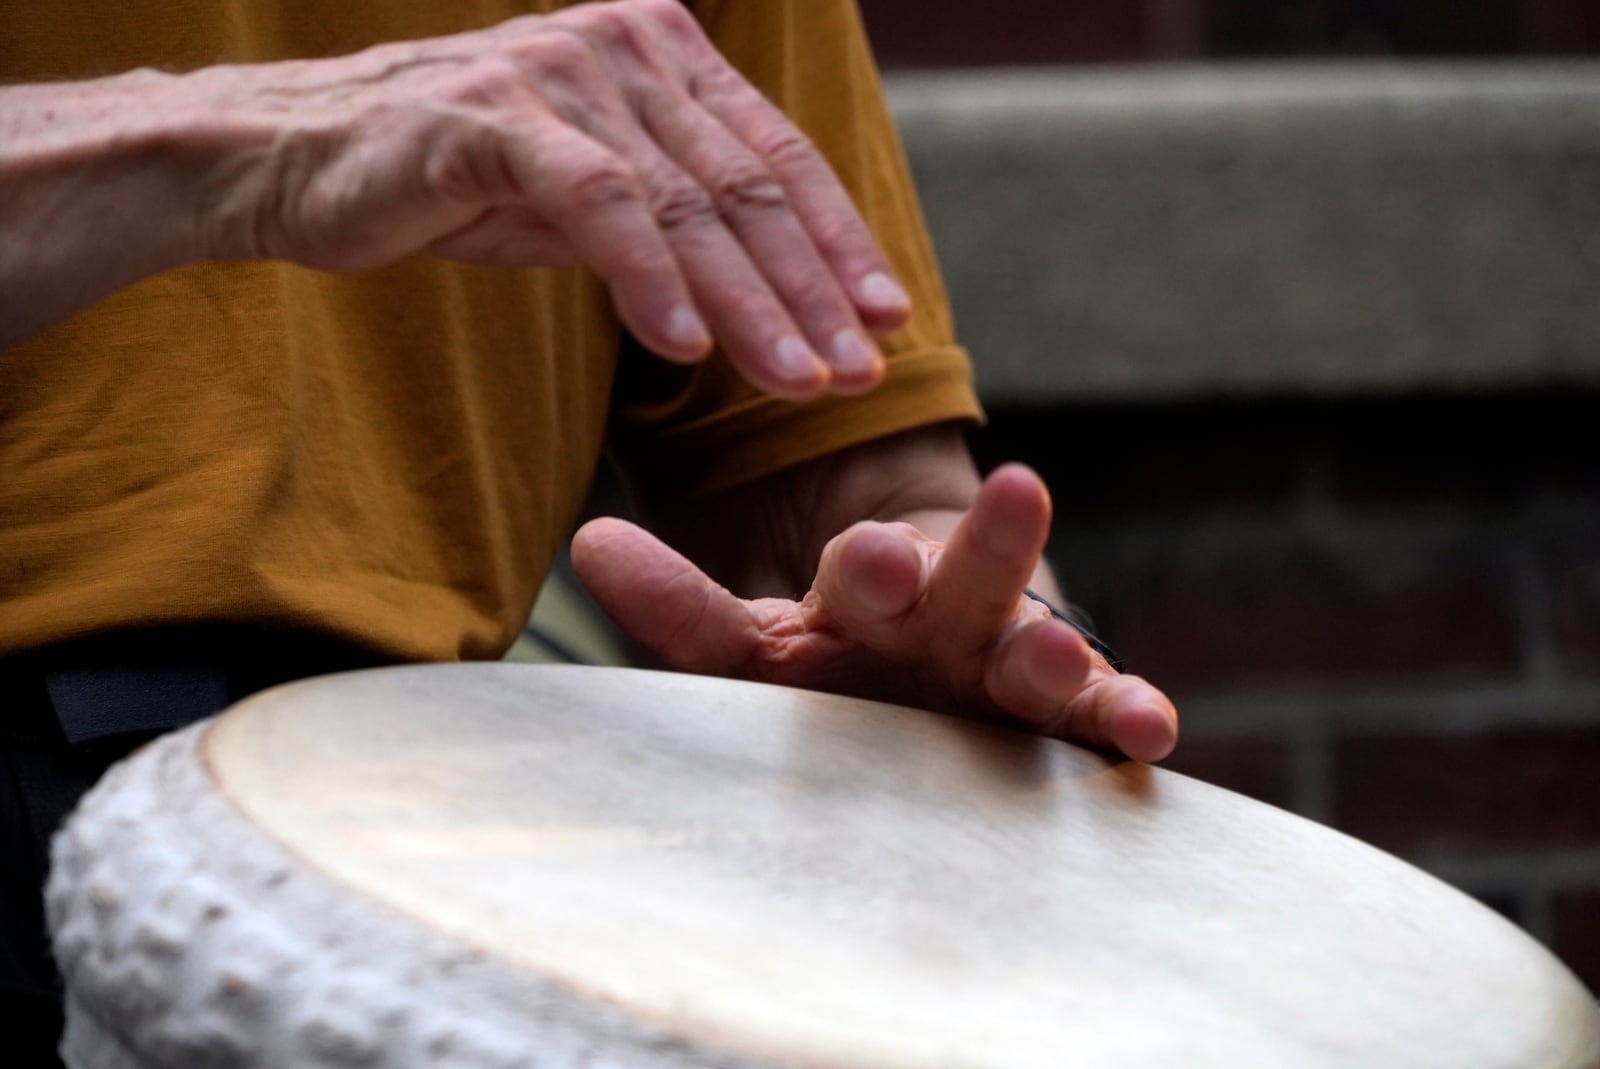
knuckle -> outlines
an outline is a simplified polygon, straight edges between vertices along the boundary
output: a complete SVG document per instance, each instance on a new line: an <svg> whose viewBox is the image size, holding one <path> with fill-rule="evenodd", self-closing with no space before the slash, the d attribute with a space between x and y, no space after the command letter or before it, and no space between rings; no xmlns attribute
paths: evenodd
<svg viewBox="0 0 1600 1069"><path fill-rule="evenodd" d="M718 213L715 204L705 190L690 183L678 183L664 190L657 199L653 210L658 223L665 231L679 230L693 226L702 226L716 221Z"/></svg>
<svg viewBox="0 0 1600 1069"><path fill-rule="evenodd" d="M614 43L628 39L632 35L633 5L626 3L603 3L599 4L584 4L574 10L576 25L580 25L584 33L606 43Z"/></svg>
<svg viewBox="0 0 1600 1069"><path fill-rule="evenodd" d="M678 0L625 0L613 6L625 10L630 14L653 23L681 29L685 22L693 24L694 20L689 14L687 8Z"/></svg>
<svg viewBox="0 0 1600 1069"><path fill-rule="evenodd" d="M752 88L741 74L726 63L720 54L713 53L709 61L697 64L690 74L690 87L693 96L701 100L741 103L747 99Z"/></svg>
<svg viewBox="0 0 1600 1069"><path fill-rule="evenodd" d="M810 164L819 159L819 153L812 141L798 129L785 122L761 138L756 148L762 158L779 168L802 164Z"/></svg>
<svg viewBox="0 0 1600 1069"><path fill-rule="evenodd" d="M724 214L736 214L751 211L768 211L787 208L788 199L784 188L774 175L762 168L750 167L733 171L717 177L714 196L719 211Z"/></svg>
<svg viewBox="0 0 1600 1069"><path fill-rule="evenodd" d="M583 167L571 176L566 187L566 200L576 212L607 211L639 201L639 192L633 174L617 162L602 162Z"/></svg>
<svg viewBox="0 0 1600 1069"><path fill-rule="evenodd" d="M527 92L526 79L517 64L504 55L489 53L475 59L470 68L443 88L441 95L457 104L478 107L494 107L519 98Z"/></svg>
<svg viewBox="0 0 1600 1069"><path fill-rule="evenodd" d="M599 66L594 50L583 36L568 28L551 25L547 31L531 38L520 47L521 54L537 71L541 78L550 79L566 84L583 84L593 79Z"/></svg>
<svg viewBox="0 0 1600 1069"><path fill-rule="evenodd" d="M609 67L619 79L634 81L659 73L671 66L662 59L663 43L673 36L672 28L663 24L659 12L631 0L620 0L610 3L583 3L570 9L570 28L590 43L599 62ZM668 0L666 7L676 15L684 14L680 0Z"/></svg>

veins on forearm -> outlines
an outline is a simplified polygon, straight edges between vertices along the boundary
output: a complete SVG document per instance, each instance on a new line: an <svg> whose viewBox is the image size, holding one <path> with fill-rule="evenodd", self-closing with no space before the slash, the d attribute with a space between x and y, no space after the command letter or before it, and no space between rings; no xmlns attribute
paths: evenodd
<svg viewBox="0 0 1600 1069"><path fill-rule="evenodd" d="M461 69L472 64L475 58L464 53L435 51L419 54L414 53L391 57L392 46L369 52L378 63L370 69L362 69L360 62L368 53L351 57L351 63L333 66L325 62L308 61L277 65L279 76L270 82L242 86L250 99L273 110L293 108L309 98L321 105L337 104L378 86L386 85L411 73L439 68Z"/></svg>

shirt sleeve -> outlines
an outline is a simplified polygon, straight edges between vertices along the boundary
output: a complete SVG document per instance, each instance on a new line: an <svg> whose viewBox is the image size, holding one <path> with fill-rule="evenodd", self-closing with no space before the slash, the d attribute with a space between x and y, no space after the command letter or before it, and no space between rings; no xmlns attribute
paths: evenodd
<svg viewBox="0 0 1600 1069"><path fill-rule="evenodd" d="M632 481L650 495L695 496L741 485L796 464L893 433L949 421L976 422L983 420L966 352L956 343L948 299L901 145L890 115L855 0L697 0L695 12L722 53L809 136L838 173L887 254L916 309L910 324L880 342L888 364L884 382L870 394L799 402L771 398L748 386L720 355L688 368L669 364L628 344L621 358L611 426L611 453Z"/></svg>

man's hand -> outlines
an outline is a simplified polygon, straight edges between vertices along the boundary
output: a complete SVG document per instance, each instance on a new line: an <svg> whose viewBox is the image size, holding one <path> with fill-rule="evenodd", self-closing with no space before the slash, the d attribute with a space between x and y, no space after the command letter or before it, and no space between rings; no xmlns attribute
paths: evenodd
<svg viewBox="0 0 1600 1069"><path fill-rule="evenodd" d="M0 237L16 236L18 286L57 265L59 293L17 302L16 322L0 315L0 345L140 276L192 259L275 258L336 270L370 269L419 252L483 263L529 266L587 265L607 283L624 324L650 349L677 362L704 358L714 335L743 374L764 391L790 397L869 390L882 376L882 359L870 335L899 327L908 315L908 300L840 182L806 137L726 62L677 0L616 0L583 4L457 36L384 45L355 55L323 60L210 68L180 77L144 72L102 82L0 89L0 203ZM132 232L85 234L78 256L64 225L94 217ZM29 250L27 227L49 225Z"/></svg>
<svg viewBox="0 0 1600 1069"><path fill-rule="evenodd" d="M993 472L946 543L935 542L905 523L858 523L827 543L811 589L800 602L774 598L740 600L646 531L618 519L591 520L574 538L571 559L579 576L618 624L675 668L817 689L1020 724L1041 733L1151 761L1167 756L1177 741L1177 712L1167 696L1138 677L1116 674L1075 632L1021 593L1045 548L1051 508L1045 487L1029 469L1013 464Z"/></svg>

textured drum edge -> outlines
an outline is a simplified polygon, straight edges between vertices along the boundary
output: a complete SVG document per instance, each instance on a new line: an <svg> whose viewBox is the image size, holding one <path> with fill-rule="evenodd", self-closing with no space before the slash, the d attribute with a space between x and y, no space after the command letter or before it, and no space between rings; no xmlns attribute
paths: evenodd
<svg viewBox="0 0 1600 1069"><path fill-rule="evenodd" d="M196 754L204 723L163 738L117 766L92 790L56 838L46 899L54 948L68 991L68 1023L63 1052L73 1069L433 1067L626 1066L642 1069L747 1069L759 1064L685 1046L675 1037L529 977L356 898L309 869L243 819L213 787Z"/></svg>
<svg viewBox="0 0 1600 1069"><path fill-rule="evenodd" d="M265 833L215 782L203 756L221 734L201 725L162 740L116 768L88 798L59 838L48 901L57 951L69 987L68 1055L76 1069L155 1069L159 1067L529 1066L652 1069L751 1067L762 1062L717 1052L717 1036L692 1047L676 1029L657 1028L435 931L346 888ZM1487 1056L1481 1063L1494 1069L1600 1069L1600 1031L1592 1002L1575 989L1530 1027L1542 1040L1517 1057ZM834 1063L883 1066L868 1058ZM1440 1063L1413 1059L1406 1066Z"/></svg>

